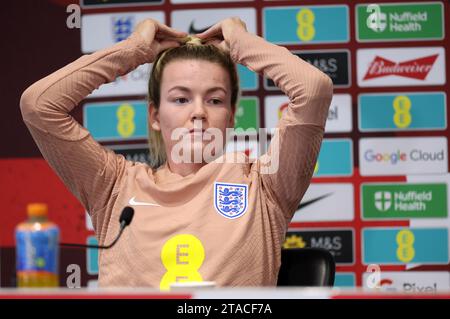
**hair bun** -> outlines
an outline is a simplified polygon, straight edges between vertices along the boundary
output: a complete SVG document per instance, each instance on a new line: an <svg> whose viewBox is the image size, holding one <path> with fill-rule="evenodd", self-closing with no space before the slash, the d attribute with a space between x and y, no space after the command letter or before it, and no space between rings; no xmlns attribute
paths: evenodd
<svg viewBox="0 0 450 319"><path fill-rule="evenodd" d="M202 39L199 38L195 36L190 35L185 38L185 44L196 45L202 45Z"/></svg>

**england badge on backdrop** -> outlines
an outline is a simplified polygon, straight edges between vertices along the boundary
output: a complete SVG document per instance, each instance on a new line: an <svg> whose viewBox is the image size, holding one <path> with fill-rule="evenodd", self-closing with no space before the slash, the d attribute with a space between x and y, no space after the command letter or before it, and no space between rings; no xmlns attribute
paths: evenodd
<svg viewBox="0 0 450 319"><path fill-rule="evenodd" d="M217 212L223 216L227 218L234 219L240 217L246 213L248 206L248 185L242 184L228 183L224 183L214 182L214 206Z"/></svg>
<svg viewBox="0 0 450 319"><path fill-rule="evenodd" d="M130 16L113 16L112 19L112 33L114 37L114 41L117 42L124 40L130 36L134 28L135 23L134 18L131 14Z"/></svg>

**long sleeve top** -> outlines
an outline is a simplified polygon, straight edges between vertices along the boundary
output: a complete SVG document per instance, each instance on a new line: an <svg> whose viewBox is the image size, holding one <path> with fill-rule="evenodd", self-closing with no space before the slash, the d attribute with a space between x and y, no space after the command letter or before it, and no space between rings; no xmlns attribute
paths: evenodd
<svg viewBox="0 0 450 319"><path fill-rule="evenodd" d="M288 226L297 206L309 185L320 148L333 89L332 83L329 77L285 48L271 43L256 35L243 30L234 33L229 42L231 59L253 71L270 78L289 98L289 105L279 122L277 130L267 153L253 162L236 163L218 160L208 163L196 172L184 177L170 171L167 164L155 169L144 163L130 161L99 144L69 113L88 95L102 84L111 82L142 64L151 62L156 58L147 42L135 35L108 48L83 56L30 86L22 95L20 105L23 119L46 161L90 214L99 244L110 243L119 231L119 216L124 206L133 206L135 213L133 221L113 249L99 251L99 286L153 287L167 290L174 281L215 281L218 286L276 286L280 262L281 248ZM277 161L275 170L267 170L266 161Z"/></svg>

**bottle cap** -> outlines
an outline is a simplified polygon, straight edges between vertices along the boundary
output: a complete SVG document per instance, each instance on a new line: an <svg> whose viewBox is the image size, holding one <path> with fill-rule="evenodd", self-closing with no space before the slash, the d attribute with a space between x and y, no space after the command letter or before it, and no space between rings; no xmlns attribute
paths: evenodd
<svg viewBox="0 0 450 319"><path fill-rule="evenodd" d="M27 205L27 213L29 217L46 217L48 212L48 208L47 204L41 203L31 203Z"/></svg>

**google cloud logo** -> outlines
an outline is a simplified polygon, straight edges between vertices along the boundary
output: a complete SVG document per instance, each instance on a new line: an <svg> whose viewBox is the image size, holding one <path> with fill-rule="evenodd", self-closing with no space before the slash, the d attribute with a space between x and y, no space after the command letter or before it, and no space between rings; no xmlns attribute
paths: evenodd
<svg viewBox="0 0 450 319"><path fill-rule="evenodd" d="M372 149L368 149L364 154L364 159L368 162L388 162L394 165L398 163L399 162L406 162L408 157L407 154L398 150L396 152L388 153L382 153L376 152Z"/></svg>
<svg viewBox="0 0 450 319"><path fill-rule="evenodd" d="M419 149L415 149L411 150L408 154L399 150L392 152L384 152L386 153L377 152L372 149L368 149L364 154L364 159L368 162L389 163L395 165L410 160L414 162L439 162L445 160L445 155L444 150L436 151L437 152L424 151Z"/></svg>

